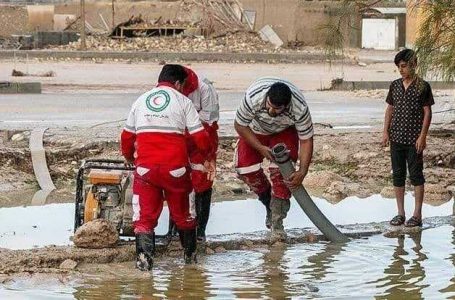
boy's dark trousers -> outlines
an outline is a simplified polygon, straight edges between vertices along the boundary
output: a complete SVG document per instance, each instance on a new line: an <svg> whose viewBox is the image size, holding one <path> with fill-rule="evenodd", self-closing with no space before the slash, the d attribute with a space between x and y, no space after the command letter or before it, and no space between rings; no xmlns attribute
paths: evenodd
<svg viewBox="0 0 455 300"><path fill-rule="evenodd" d="M393 185L396 187L404 187L406 179L406 164L408 167L409 175L411 182L412 186L419 186L424 184L425 180L423 174L423 153L418 154L414 143L410 145L397 143L391 141L390 144L391 159L393 172Z"/></svg>

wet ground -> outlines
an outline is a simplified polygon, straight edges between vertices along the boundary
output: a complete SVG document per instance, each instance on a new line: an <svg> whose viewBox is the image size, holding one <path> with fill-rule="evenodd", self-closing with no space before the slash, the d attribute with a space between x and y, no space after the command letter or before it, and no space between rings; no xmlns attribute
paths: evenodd
<svg viewBox="0 0 455 300"><path fill-rule="evenodd" d="M55 70L57 77L40 79L44 85L44 93L40 95L0 95L0 128L24 130L40 126L51 126L44 138L51 174L63 191L51 194L50 205L30 206L30 200L37 187L30 167L27 139L8 143L1 154L0 210L0 258L12 257L16 266L27 266L25 274L13 268L13 275L0 275L0 299L69 299L242 298L335 298L340 299L367 298L388 299L455 298L455 232L452 219L434 223L428 220L422 232L396 232L387 238L380 234L353 240L345 245L335 245L324 242L303 243L306 238L270 247L264 243L256 248L247 243L201 256L198 266L183 267L181 257L159 256L152 274L136 272L132 264L133 245L123 245L119 251L82 251L71 254L71 247L36 248L48 245L69 245L73 229L73 209L74 175L82 159L89 157L118 155L116 142L124 119L131 104L140 92L149 88L161 66L146 64L107 63L103 64L70 62L49 63L34 62L17 65L32 72ZM338 66L330 71L323 65L265 65L193 64L194 69L201 71L214 81L220 92L221 116L221 135L231 135L234 112L245 89L255 77L271 74L288 78L304 91L315 122L334 125L332 130L318 124L315 141L315 155L306 186L332 202L314 197L316 203L329 219L346 231L383 233L388 227L386 223L370 223L389 220L395 213L395 201L375 195L385 186L390 186L390 165L387 151L379 147L380 133L364 133L381 130L386 91L350 92L315 91L330 86L330 80L338 76L348 80L392 80L397 76L392 63L365 66ZM208 230L209 238L215 245L220 236L226 240L242 237L246 240L264 236L264 209L257 200L221 201L214 204ZM424 217L449 216L453 214L453 199L447 202L446 196L454 185L453 134L439 134L429 138L429 149L426 153L426 175L434 193L444 191L444 195L424 205ZM233 193L244 200L249 195L234 177L231 141L221 142L219 173L215 187L216 200L226 199ZM285 225L289 232L296 228L313 227L294 201ZM72 254L95 260L79 264L75 272L59 270L60 259ZM453 91L437 91L435 111L453 108ZM433 123L453 121L453 113L436 114ZM168 211L164 210L157 232L165 233L167 226ZM0 77L11 80L10 71L17 63L10 62L0 73ZM406 194L406 211L411 213L413 205L412 194ZM120 253L122 263L104 264ZM353 129L365 132L358 134L345 132ZM18 253L17 257L5 256L6 252ZM33 250L8 251L1 248ZM340 200L351 194L367 198L350 197Z"/></svg>
<svg viewBox="0 0 455 300"><path fill-rule="evenodd" d="M451 224L392 238L376 235L339 245L322 242L309 244L281 245L263 249L230 251L201 257L197 266L183 266L181 260L157 259L153 271L149 274L134 270L131 263L113 264L82 268L83 275L67 274L56 276L47 276L30 274L3 281L0 287L0 297L7 299L152 299L163 298L172 299L207 298L230 299L282 299L287 298L310 299L318 298L333 299L453 299L455 295L455 229Z"/></svg>
<svg viewBox="0 0 455 300"><path fill-rule="evenodd" d="M0 208L0 248L19 249L27 249L52 245L72 245L70 238L73 234L74 216L74 203L54 204L40 206L35 206ZM210 241L210 235L217 235L242 234L260 231L264 230L265 210L259 201L252 199L245 200L216 202L212 206L207 231ZM395 215L396 211L395 200L383 198L378 194L364 199L350 197L336 204L331 203L321 198L313 197L314 201L323 213L336 225L362 224L386 221ZM311 222L298 205L296 201L292 201L290 211L284 223L285 229L314 227ZM437 206L423 204L424 217L445 216L453 215L453 200ZM168 210L164 209L156 230L157 234L166 234L168 226ZM413 197L410 193L406 195L405 207L410 215L414 205Z"/></svg>

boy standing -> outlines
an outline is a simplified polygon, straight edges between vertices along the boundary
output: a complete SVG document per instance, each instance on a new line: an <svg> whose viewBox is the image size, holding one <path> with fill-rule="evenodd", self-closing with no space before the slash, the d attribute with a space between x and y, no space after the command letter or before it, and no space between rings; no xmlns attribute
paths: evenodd
<svg viewBox="0 0 455 300"><path fill-rule="evenodd" d="M385 147L390 141L390 149L393 174L393 183L396 197L398 213L390 222L391 225L398 226L404 224L408 227L422 226L422 208L424 193L423 158L423 151L426 147L426 139L431 120L431 106L434 102L430 85L415 74L417 59L413 50L406 49L399 52L395 57L394 61L402 77L392 82L386 99L387 105L382 142ZM411 182L415 189L415 207L413 216L406 221L405 217L404 202L406 170L407 165Z"/></svg>

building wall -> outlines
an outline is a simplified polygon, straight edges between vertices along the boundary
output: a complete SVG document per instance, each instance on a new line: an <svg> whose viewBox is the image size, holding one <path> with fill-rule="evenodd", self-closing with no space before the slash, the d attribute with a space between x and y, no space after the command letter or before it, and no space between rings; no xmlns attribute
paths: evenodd
<svg viewBox="0 0 455 300"><path fill-rule="evenodd" d="M9 36L12 34L21 34L31 32L37 29L44 30L52 30L54 21L48 12L52 10L54 14L80 16L80 5L79 1L70 1L72 2L56 3L53 5L15 5L4 5L0 4L0 36ZM174 20L197 21L202 17L199 9L188 10L181 7L181 1L169 2L155 0L149 1L137 1L133 2L116 0L115 5L115 20L116 24L126 21L132 16L137 16L141 15L145 20L152 20L162 17L163 20ZM105 30L106 28L100 16L100 13L109 27L112 26L112 1L86 1L86 20L93 28L101 30Z"/></svg>
<svg viewBox="0 0 455 300"><path fill-rule="evenodd" d="M266 25L270 25L285 43L292 41L298 41L302 42L306 45L321 45L324 37L319 27L324 24L329 20L329 9L335 5L339 5L339 1L312 1L290 0L242 0L243 8L247 10L252 10L256 12L255 30L259 30ZM347 37L346 44L352 46L358 46L360 42L360 30L351 28L345 28L344 31ZM361 20L359 19L353 20L354 24L358 25Z"/></svg>

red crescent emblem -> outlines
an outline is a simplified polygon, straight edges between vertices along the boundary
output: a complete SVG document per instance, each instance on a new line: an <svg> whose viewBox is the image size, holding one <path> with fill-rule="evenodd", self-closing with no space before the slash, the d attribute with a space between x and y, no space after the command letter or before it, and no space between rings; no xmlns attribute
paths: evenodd
<svg viewBox="0 0 455 300"><path fill-rule="evenodd" d="M159 100L159 97L157 97L153 99L153 101L154 105L158 106L160 104L156 102L158 101L156 100Z"/></svg>

